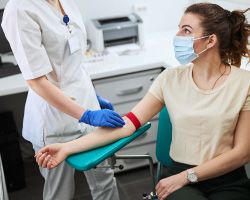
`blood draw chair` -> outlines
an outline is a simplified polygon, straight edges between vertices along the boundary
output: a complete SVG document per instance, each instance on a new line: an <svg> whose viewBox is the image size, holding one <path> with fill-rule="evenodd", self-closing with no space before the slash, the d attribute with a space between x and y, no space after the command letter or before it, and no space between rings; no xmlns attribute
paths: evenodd
<svg viewBox="0 0 250 200"><path fill-rule="evenodd" d="M87 151L74 154L69 156L66 161L69 165L77 170L81 171L85 171L95 167L99 164L107 158L109 165L105 167L124 169L122 165L118 166L115 165L117 159L148 159L150 168L150 172L152 179L152 192L148 195L147 193L143 194L143 199L158 199L155 194L155 190L156 182L159 181L162 169L162 166L166 166L171 163L171 159L169 155L170 144L172 139L172 128L167 109L164 107L160 113L158 125L157 137L156 148L156 156L158 161L157 170L157 174L155 177L152 157L149 155L116 155L115 153L128 144L147 131L151 126L150 122L148 122L137 130L132 135L114 142L105 146L100 147Z"/></svg>

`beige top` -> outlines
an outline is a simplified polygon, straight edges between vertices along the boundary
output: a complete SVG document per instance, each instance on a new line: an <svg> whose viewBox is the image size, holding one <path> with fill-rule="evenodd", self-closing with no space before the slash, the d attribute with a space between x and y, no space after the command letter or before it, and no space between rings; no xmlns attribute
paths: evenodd
<svg viewBox="0 0 250 200"><path fill-rule="evenodd" d="M170 151L170 156L174 161L193 165L198 165L228 151L233 148L234 133L239 115L240 111L250 110L250 72L231 66L231 72L226 80L221 86L209 91L205 91L197 87L192 78L192 72L193 64L189 65L171 69L167 69L161 73L152 85L149 92L165 104L168 110L172 124L172 141Z"/></svg>

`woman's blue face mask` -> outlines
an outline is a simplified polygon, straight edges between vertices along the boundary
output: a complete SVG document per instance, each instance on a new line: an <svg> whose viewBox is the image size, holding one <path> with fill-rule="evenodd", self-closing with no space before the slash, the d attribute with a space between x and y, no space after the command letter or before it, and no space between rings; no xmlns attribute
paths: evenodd
<svg viewBox="0 0 250 200"><path fill-rule="evenodd" d="M187 64L193 61L197 58L198 58L201 53L205 52L208 48L205 49L197 54L197 52L196 54L193 47L194 45L194 41L197 40L209 37L210 36L205 36L197 38L195 38L192 36L175 36L173 42L175 54L176 59L182 64Z"/></svg>

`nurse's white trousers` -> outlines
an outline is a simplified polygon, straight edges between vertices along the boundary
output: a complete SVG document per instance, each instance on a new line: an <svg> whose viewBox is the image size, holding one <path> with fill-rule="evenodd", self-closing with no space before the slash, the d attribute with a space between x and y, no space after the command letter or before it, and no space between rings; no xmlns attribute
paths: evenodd
<svg viewBox="0 0 250 200"><path fill-rule="evenodd" d="M49 170L39 167L41 173L45 180L43 194L43 200L72 200L74 195L75 186L74 181L74 176L75 170L69 166L66 162L60 163L60 165L53 169ZM92 169L88 171L84 172L85 175L90 188L93 200L119 200L119 196L117 188L113 170L106 168L98 168L96 169ZM40 148L33 146L36 153ZM99 165L107 165L107 161L105 161Z"/></svg>

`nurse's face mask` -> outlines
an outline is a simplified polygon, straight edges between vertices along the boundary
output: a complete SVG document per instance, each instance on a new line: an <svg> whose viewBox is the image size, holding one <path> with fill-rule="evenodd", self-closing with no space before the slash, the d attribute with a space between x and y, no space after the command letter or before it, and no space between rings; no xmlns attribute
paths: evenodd
<svg viewBox="0 0 250 200"><path fill-rule="evenodd" d="M194 46L194 41L209 37L209 34L208 36L198 37L200 38L195 38L192 36L175 36L173 42L175 54L176 59L182 64L184 65L189 63L193 61L197 58L198 58L201 53L205 52L208 48L205 49L198 53L195 53L193 46Z"/></svg>

